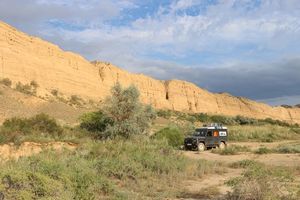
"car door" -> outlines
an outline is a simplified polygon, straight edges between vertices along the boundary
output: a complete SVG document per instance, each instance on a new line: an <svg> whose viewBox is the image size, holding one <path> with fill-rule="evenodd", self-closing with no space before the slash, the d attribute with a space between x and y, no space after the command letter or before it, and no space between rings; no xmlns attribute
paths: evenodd
<svg viewBox="0 0 300 200"><path fill-rule="evenodd" d="M214 142L213 131L214 130L207 130L206 139L206 143L205 141L206 145L207 146L212 146Z"/></svg>
<svg viewBox="0 0 300 200"><path fill-rule="evenodd" d="M220 140L219 135L219 131L218 130L214 130L213 133L213 146L218 146L220 141L218 140Z"/></svg>

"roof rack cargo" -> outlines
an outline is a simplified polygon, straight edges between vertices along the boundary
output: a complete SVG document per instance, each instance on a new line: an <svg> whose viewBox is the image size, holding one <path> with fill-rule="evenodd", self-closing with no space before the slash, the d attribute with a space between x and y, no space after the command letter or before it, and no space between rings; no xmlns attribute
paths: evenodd
<svg viewBox="0 0 300 200"><path fill-rule="evenodd" d="M213 123L209 124L204 124L203 127L210 128L223 129L227 129L227 127L223 126L223 124L216 123Z"/></svg>

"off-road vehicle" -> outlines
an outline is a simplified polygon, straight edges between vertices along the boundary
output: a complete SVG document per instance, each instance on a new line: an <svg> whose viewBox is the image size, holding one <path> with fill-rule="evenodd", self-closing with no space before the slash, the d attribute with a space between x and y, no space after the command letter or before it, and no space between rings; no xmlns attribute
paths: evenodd
<svg viewBox="0 0 300 200"><path fill-rule="evenodd" d="M213 123L215 124L205 125L200 128L196 128L194 132L191 136L186 137L184 140L184 148L187 150L194 150L203 151L208 148L218 148L222 149L226 147L227 143L227 139L228 133L227 127L225 127L221 124L219 124Z"/></svg>

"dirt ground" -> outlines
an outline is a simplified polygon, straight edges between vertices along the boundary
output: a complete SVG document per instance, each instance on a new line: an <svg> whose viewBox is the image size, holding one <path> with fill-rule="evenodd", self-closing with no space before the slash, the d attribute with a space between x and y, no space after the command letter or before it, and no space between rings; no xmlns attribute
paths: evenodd
<svg viewBox="0 0 300 200"><path fill-rule="evenodd" d="M191 151L183 151L183 155L184 155L192 159L203 159L213 161L222 162L220 163L228 164L243 160L248 159L256 161L272 166L300 166L300 154L263 154L261 155L248 152L237 154L239 155L221 155L210 152L212 150L208 150L203 152ZM236 169L228 168L224 174L220 174L210 175L199 180L192 180L185 183L187 191L192 194L196 194L208 188L215 188L219 192L220 196L224 195L233 189L225 184L225 182L234 177L238 177L243 173L243 169ZM237 145L246 146L253 150L257 149L261 147L273 148L284 144L296 142L297 141L282 141L280 142L267 143L253 142L246 142L232 143L229 145ZM200 197L198 198L189 198L192 199L204 199Z"/></svg>

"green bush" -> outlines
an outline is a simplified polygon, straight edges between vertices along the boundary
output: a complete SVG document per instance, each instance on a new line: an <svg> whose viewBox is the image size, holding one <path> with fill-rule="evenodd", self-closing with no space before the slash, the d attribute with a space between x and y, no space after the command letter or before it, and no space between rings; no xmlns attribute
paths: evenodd
<svg viewBox="0 0 300 200"><path fill-rule="evenodd" d="M93 112L84 114L80 119L81 120L80 127L83 129L85 129L91 132L94 132L96 137L99 138L101 138L103 133L109 125L113 125L113 121L104 114L103 112L99 111L97 112Z"/></svg>
<svg viewBox="0 0 300 200"><path fill-rule="evenodd" d="M255 119L242 116L238 115L239 116L236 116L234 120L235 120L237 124L242 125L248 125L257 124L257 120Z"/></svg>
<svg viewBox="0 0 300 200"><path fill-rule="evenodd" d="M263 123L274 125L280 125L278 126L288 127L293 125L286 122L278 120L275 120L271 118L267 118L262 120L257 120Z"/></svg>
<svg viewBox="0 0 300 200"><path fill-rule="evenodd" d="M210 116L208 114L204 113L198 113L200 114L195 114L195 116L198 121L206 123L210 121Z"/></svg>
<svg viewBox="0 0 300 200"><path fill-rule="evenodd" d="M28 135L37 134L42 136L42 135L50 137L57 137L61 135L63 131L63 128L59 125L57 123L54 119L45 114L42 113L30 118L19 118L15 117L4 121L2 126L0 130L0 134L2 135L2 142L18 142L18 138Z"/></svg>
<svg viewBox="0 0 300 200"><path fill-rule="evenodd" d="M133 85L123 89L118 82L111 90L111 95L105 100L105 104L103 108L103 112L111 119L113 123L108 125L104 133L105 137L112 138L119 136L124 138L128 138L133 135L144 134L148 134L153 120L156 116L156 113L150 105L144 106L139 100L139 92L137 88Z"/></svg>
<svg viewBox="0 0 300 200"><path fill-rule="evenodd" d="M3 78L5 79L0 80L0 84L2 84L6 86L11 87L12 83L13 82L9 79L7 78Z"/></svg>
<svg viewBox="0 0 300 200"><path fill-rule="evenodd" d="M157 116L160 117L168 119L172 116L172 111L168 110L161 110L163 109L157 111Z"/></svg>
<svg viewBox="0 0 300 200"><path fill-rule="evenodd" d="M184 136L180 130L176 127L167 127L160 130L153 135L153 138L160 140L166 139L168 144L169 145L176 148L180 147L183 144Z"/></svg>

